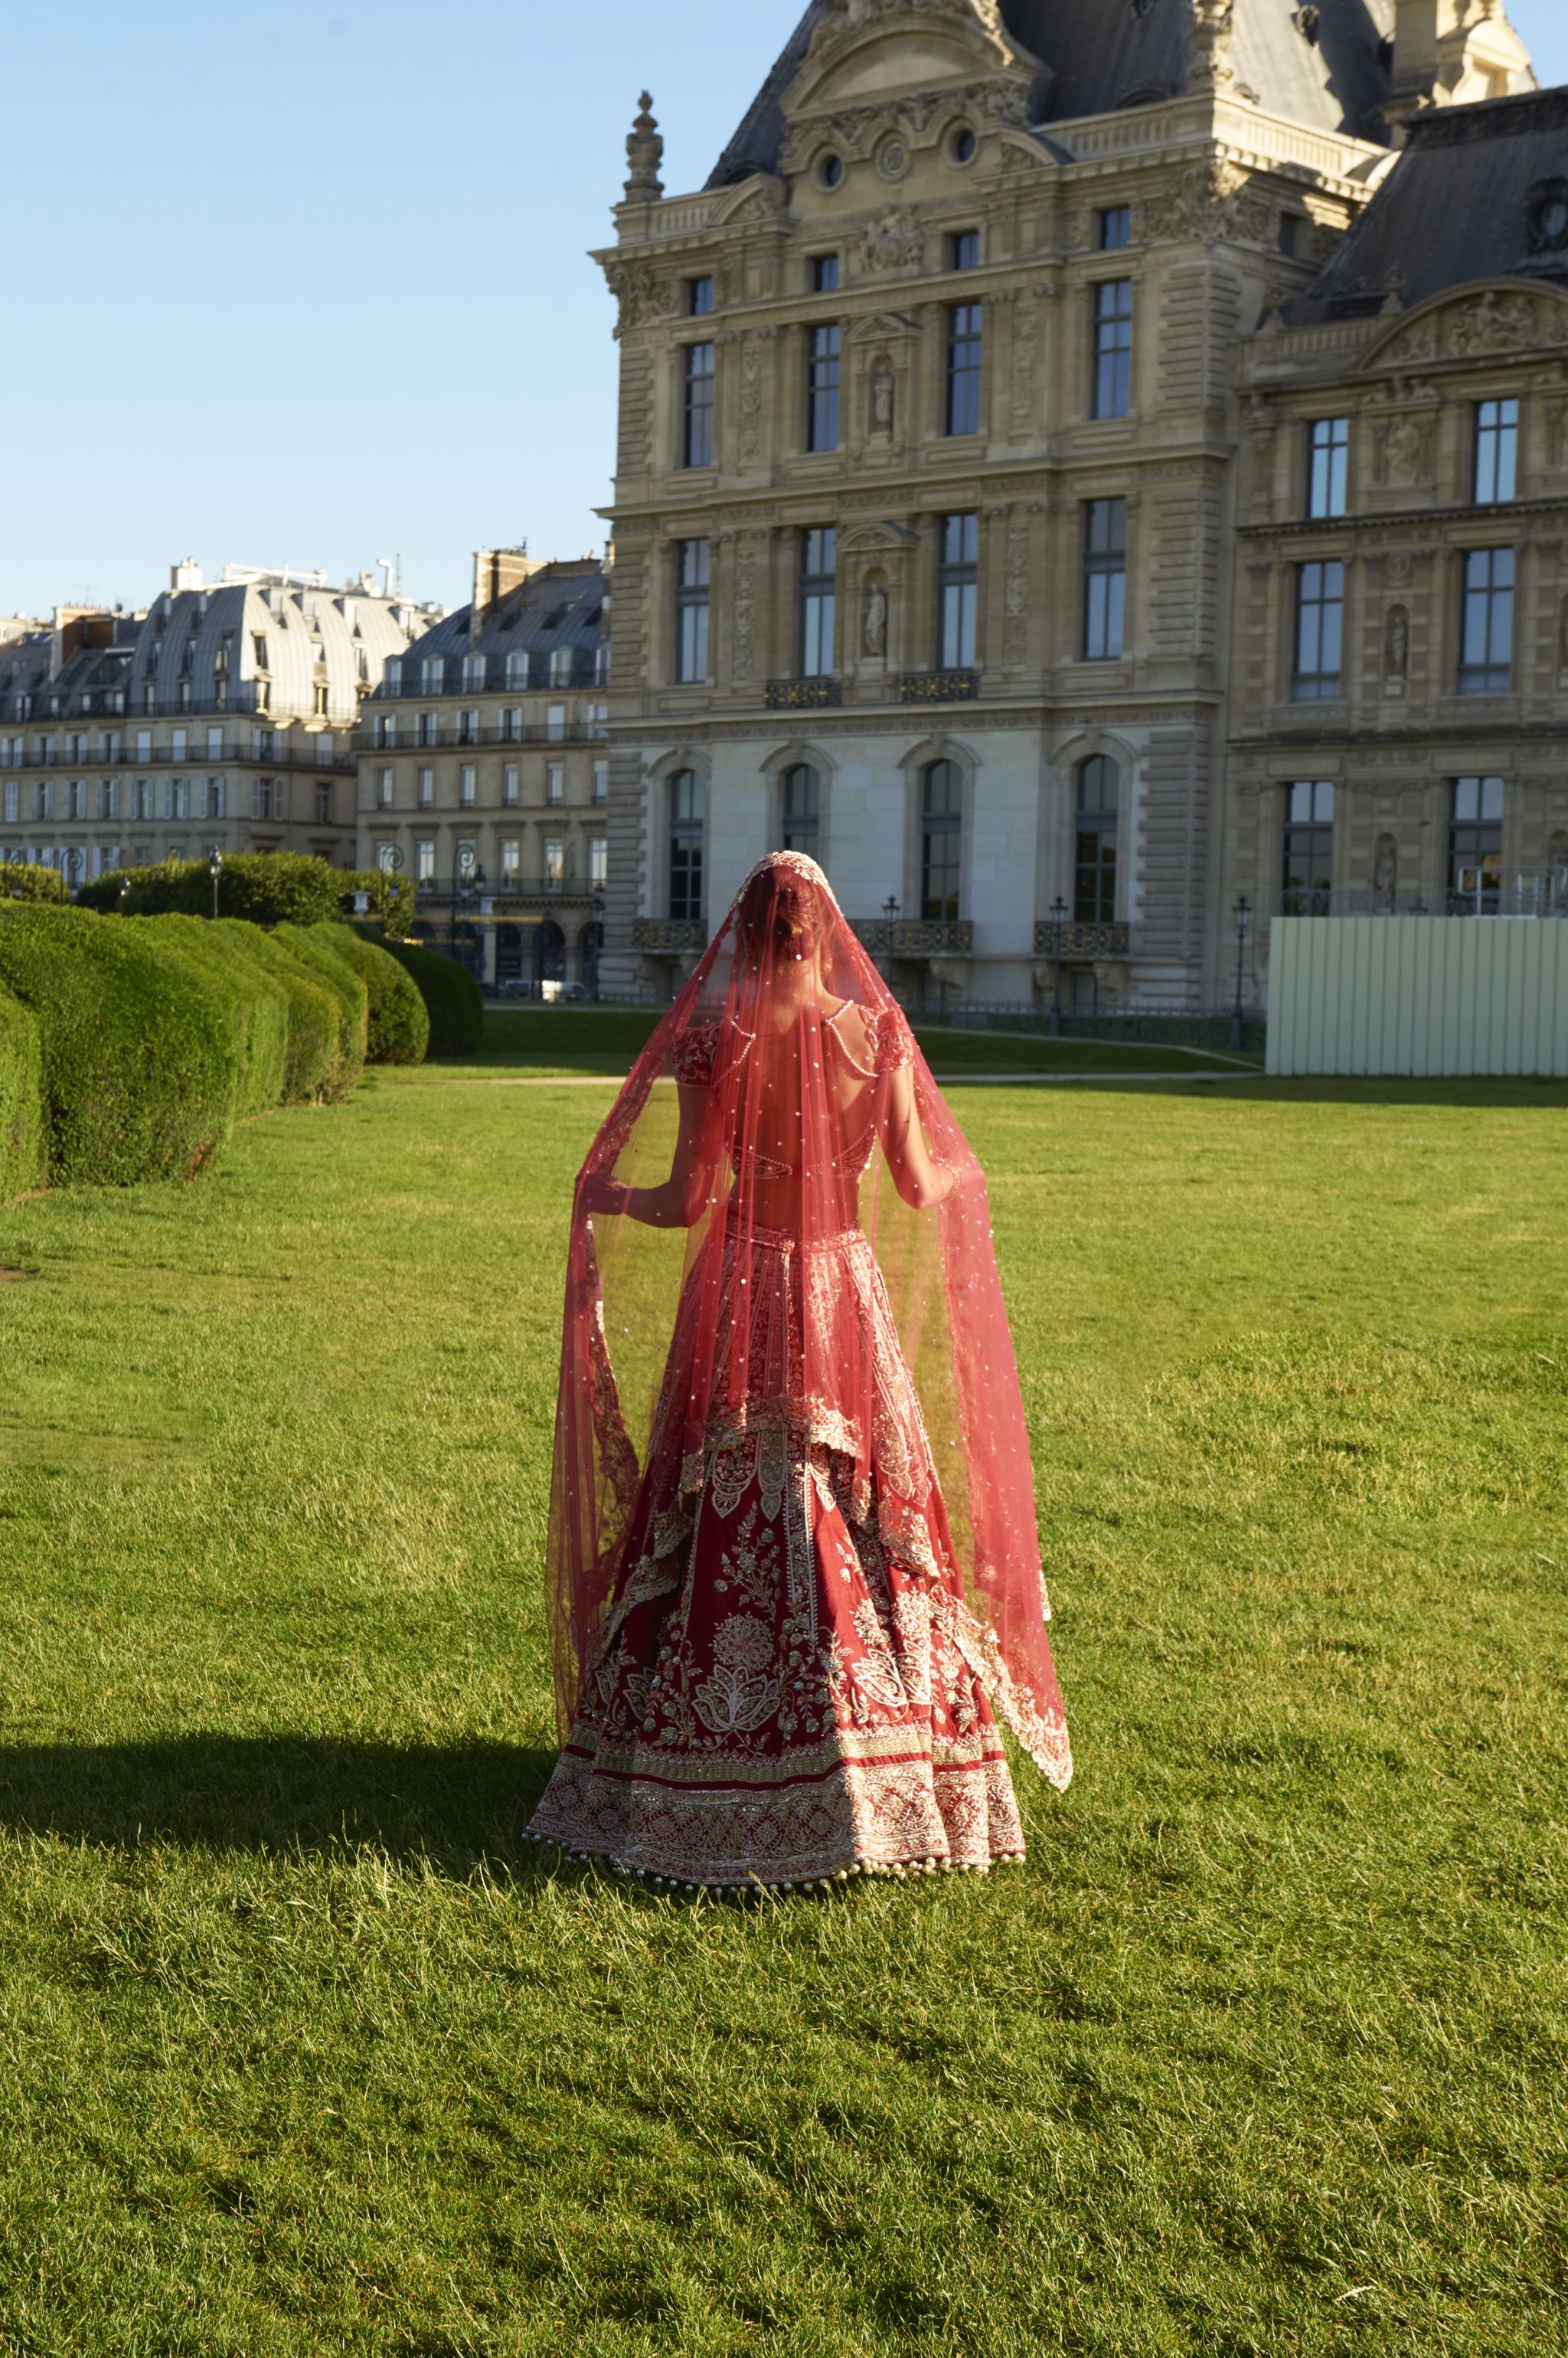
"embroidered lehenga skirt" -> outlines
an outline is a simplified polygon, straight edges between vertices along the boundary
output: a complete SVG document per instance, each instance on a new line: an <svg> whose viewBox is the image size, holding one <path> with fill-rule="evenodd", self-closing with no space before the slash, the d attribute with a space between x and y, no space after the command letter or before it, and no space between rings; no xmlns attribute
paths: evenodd
<svg viewBox="0 0 1568 2358"><path fill-rule="evenodd" d="M528 1831L538 1838L678 1884L726 1887L814 1882L854 1872L978 1868L1023 1854L1021 1823L991 1696L1000 1672L965 1605L927 1433L870 1242L857 1228L812 1246L766 1229L726 1246L714 1398L733 1400L724 1376L743 1333L747 1370L741 1401L710 1419L701 1453L683 1455L668 1442L690 1379L697 1314L693 1292L682 1303L648 1455L596 1652L587 1668L576 1722Z"/></svg>

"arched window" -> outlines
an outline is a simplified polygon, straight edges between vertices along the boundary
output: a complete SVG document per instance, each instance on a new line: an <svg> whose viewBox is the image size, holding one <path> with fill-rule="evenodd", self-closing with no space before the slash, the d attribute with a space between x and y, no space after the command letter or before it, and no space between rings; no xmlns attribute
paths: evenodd
<svg viewBox="0 0 1568 2358"><path fill-rule="evenodd" d="M562 928L552 920L546 919L536 927L535 937L535 979L539 985L564 983L566 975L566 938Z"/></svg>
<svg viewBox="0 0 1568 2358"><path fill-rule="evenodd" d="M1108 756L1098 755L1081 763L1076 773L1076 838L1074 916L1079 923L1108 923L1116 917L1117 849L1121 781L1119 765Z"/></svg>
<svg viewBox="0 0 1568 2358"><path fill-rule="evenodd" d="M957 921L959 915L962 806L962 774L956 762L943 760L929 764L922 773L923 799L922 917L926 920Z"/></svg>
<svg viewBox="0 0 1568 2358"><path fill-rule="evenodd" d="M676 773L670 781L669 875L669 914L672 920L691 921L701 919L703 896L703 841L705 799L702 783L695 772L687 768Z"/></svg>
<svg viewBox="0 0 1568 2358"><path fill-rule="evenodd" d="M801 763L786 768L782 776L781 849L801 852L814 858L818 856L821 814L821 784L818 773L810 764Z"/></svg>

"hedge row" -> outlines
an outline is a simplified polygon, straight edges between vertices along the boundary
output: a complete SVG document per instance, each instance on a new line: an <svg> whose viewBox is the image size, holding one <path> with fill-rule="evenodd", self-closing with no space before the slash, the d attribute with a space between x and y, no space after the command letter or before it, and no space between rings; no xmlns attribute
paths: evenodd
<svg viewBox="0 0 1568 2358"><path fill-rule="evenodd" d="M367 1061L418 1062L433 1028L416 978L383 945L341 923L281 924L269 933L241 920L205 921L178 913L124 919L80 908L0 899L0 1201L40 1184L112 1184L192 1177L219 1153L235 1121L283 1103L340 1102L351 1092ZM417 952L438 1007L446 1005L448 960Z"/></svg>
<svg viewBox="0 0 1568 2358"><path fill-rule="evenodd" d="M414 920L416 895L409 879L379 871L344 871L312 855L279 853L225 855L218 878L218 914L270 927L287 923L304 926L361 915L396 931L406 931ZM211 919L213 912L212 876L205 860L168 861L113 871L80 887L76 904L107 914L143 915L178 914Z"/></svg>

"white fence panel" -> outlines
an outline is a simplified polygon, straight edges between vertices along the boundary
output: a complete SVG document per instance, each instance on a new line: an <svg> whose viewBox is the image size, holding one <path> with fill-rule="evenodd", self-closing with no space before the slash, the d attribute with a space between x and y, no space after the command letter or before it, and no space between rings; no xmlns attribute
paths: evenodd
<svg viewBox="0 0 1568 2358"><path fill-rule="evenodd" d="M1271 934L1267 1070L1278 1075L1501 1076L1568 1077L1568 921L1548 918L1352 916L1275 918Z"/></svg>

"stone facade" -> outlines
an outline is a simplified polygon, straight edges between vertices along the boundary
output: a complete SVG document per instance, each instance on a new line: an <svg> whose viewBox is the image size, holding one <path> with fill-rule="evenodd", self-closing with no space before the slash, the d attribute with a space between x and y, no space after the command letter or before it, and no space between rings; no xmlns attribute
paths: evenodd
<svg viewBox="0 0 1568 2358"><path fill-rule="evenodd" d="M358 748L360 862L406 873L416 882L419 933L435 946L462 957L486 982L596 990L608 853L608 581L595 559L545 565L515 548L478 554L472 600L416 640L366 707Z"/></svg>
<svg viewBox="0 0 1568 2358"><path fill-rule="evenodd" d="M370 574L334 590L324 579L232 568L212 585L189 560L173 569L170 588L140 614L61 609L51 626L0 651L0 857L59 866L73 885L119 866L234 851L297 850L351 867L356 839L353 738L361 700L430 614L384 592Z"/></svg>
<svg viewBox="0 0 1568 2358"><path fill-rule="evenodd" d="M1046 994L1060 921L1068 1003L1187 1010L1215 1003L1225 977L1221 843L1237 585L1234 554L1243 431L1238 355L1266 314L1306 293L1390 166L1390 65L1359 5L1286 12L1249 0L1094 10L1047 0L816 0L705 190L669 197L650 102L633 129L616 246L600 257L620 306L608 977L622 987L669 988L755 857L788 838L825 858L845 906L910 996L1017 1001Z"/></svg>

